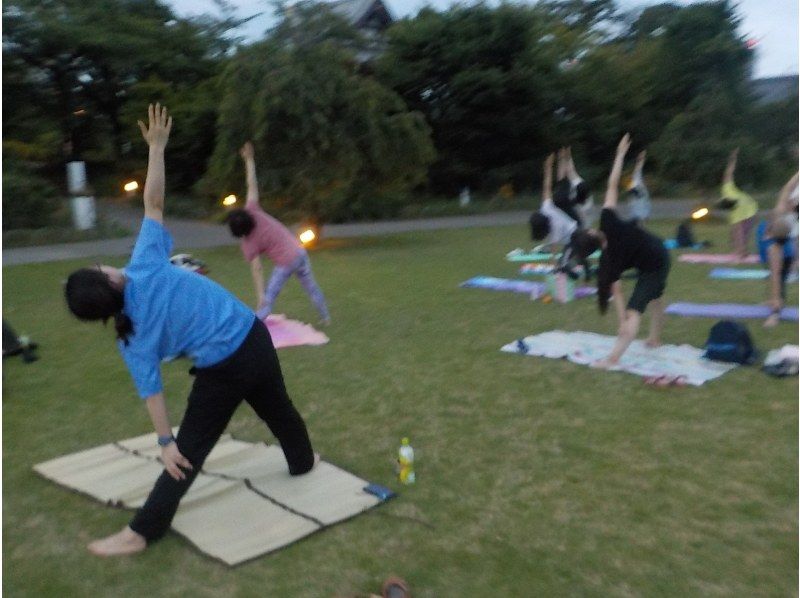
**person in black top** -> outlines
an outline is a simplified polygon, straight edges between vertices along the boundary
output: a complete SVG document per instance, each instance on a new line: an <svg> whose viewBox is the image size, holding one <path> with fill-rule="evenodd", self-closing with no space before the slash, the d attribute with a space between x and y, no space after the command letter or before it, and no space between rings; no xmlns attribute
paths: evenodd
<svg viewBox="0 0 800 598"><path fill-rule="evenodd" d="M597 249L602 249L598 272L598 300L601 313L605 313L612 295L619 321L619 333L613 349L608 357L593 364L596 367L608 368L616 365L638 333L642 314L651 305L651 327L646 346L659 347L664 313L663 295L670 267L669 253L664 246L663 240L633 223L622 220L616 212L619 181L625 156L630 146L630 137L627 133L619 143L609 179L598 230L577 231L574 243L579 255L587 256ZM638 271L636 285L626 306L620 283L622 272L633 267Z"/></svg>

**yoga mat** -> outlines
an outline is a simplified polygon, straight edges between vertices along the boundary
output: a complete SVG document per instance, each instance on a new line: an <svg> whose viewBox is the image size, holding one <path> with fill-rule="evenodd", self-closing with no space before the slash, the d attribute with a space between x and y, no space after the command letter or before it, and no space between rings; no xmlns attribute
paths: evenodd
<svg viewBox="0 0 800 598"><path fill-rule="evenodd" d="M476 276L458 285L465 288L479 288L498 291L506 291L529 295L533 299L537 299L547 292L547 285L545 282L524 280L506 279L483 276ZM596 288L583 286L581 287L576 287L574 291L576 299L590 296L596 294Z"/></svg>
<svg viewBox="0 0 800 598"><path fill-rule="evenodd" d="M308 474L295 477L289 475L283 452L278 446L238 441L225 434L219 441L181 503L171 527L202 552L229 565L236 565L286 546L308 535L361 513L381 503L379 498L363 490L368 482L323 460ZM60 457L35 465L34 470L47 479L111 506L134 509L142 505L163 468L157 459L161 454L154 434L147 434Z"/></svg>
<svg viewBox="0 0 800 598"><path fill-rule="evenodd" d="M702 249L705 245L702 243L696 243L689 247L680 247L676 239L665 239L664 244L665 248L670 249L692 249L697 250Z"/></svg>
<svg viewBox="0 0 800 598"><path fill-rule="evenodd" d="M623 355L619 364L612 370L622 371L641 376L684 376L688 384L699 386L705 382L718 377L736 367L736 364L717 362L702 358L703 350L687 345L663 345L657 348L648 348L643 341L635 340ZM501 351L510 353L551 358L565 358L574 363L588 365L609 355L615 342L615 337L586 332L567 332L556 330L517 340L502 347ZM604 370L597 370L599 376Z"/></svg>
<svg viewBox="0 0 800 598"><path fill-rule="evenodd" d="M284 314L269 314L264 320L276 349L293 346L306 345L319 345L328 343L329 339L325 334L317 330L312 326L295 320L289 319Z"/></svg>
<svg viewBox="0 0 800 598"><path fill-rule="evenodd" d="M710 272L709 277L713 279L736 280L764 280L769 278L769 271L764 269L747 269L725 268L715 268ZM798 282L797 274L790 274L788 278L787 282Z"/></svg>
<svg viewBox="0 0 800 598"><path fill-rule="evenodd" d="M560 253L540 252L525 252L521 249L516 249L506 254L507 261L516 262L535 262L554 261L561 255ZM589 259L599 259L601 253L599 250L592 253L589 257Z"/></svg>
<svg viewBox="0 0 800 598"><path fill-rule="evenodd" d="M744 258L734 254L712 254L690 253L684 253L679 256L679 261L687 263L702 264L759 264L760 260L759 256L754 254L749 255Z"/></svg>
<svg viewBox="0 0 800 598"><path fill-rule="evenodd" d="M669 304L664 313L675 315L691 317L705 317L725 319L736 318L761 318L765 319L771 314L771 310L768 306L762 305L730 304L701 304L685 302ZM785 307L781 313L780 319L798 321L798 309Z"/></svg>
<svg viewBox="0 0 800 598"><path fill-rule="evenodd" d="M554 272L555 267L551 264L525 263L520 266L519 273L524 275L535 276L545 276ZM577 274L582 275L583 273L583 267L580 265L576 265L571 270Z"/></svg>

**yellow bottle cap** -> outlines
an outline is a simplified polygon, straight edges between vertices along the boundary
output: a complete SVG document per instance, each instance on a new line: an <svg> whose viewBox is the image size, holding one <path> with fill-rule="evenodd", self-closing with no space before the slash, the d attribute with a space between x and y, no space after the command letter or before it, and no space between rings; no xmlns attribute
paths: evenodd
<svg viewBox="0 0 800 598"><path fill-rule="evenodd" d="M409 438L405 437L403 439L402 437L401 444L404 445L408 445L409 443Z"/></svg>

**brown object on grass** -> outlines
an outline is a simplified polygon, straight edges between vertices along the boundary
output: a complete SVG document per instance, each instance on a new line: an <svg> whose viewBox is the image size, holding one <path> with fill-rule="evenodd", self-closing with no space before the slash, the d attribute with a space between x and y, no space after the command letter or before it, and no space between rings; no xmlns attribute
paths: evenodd
<svg viewBox="0 0 800 598"><path fill-rule="evenodd" d="M382 587L382 598L411 598L410 590L407 583L401 578L395 576L391 576L385 580Z"/></svg>

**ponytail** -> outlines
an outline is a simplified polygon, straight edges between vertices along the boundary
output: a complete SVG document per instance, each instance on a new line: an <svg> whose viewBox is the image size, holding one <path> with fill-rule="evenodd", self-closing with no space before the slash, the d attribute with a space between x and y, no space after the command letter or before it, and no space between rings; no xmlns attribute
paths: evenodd
<svg viewBox="0 0 800 598"><path fill-rule="evenodd" d="M113 313L114 325L117 335L117 339L122 341L127 346L129 342L127 337L133 333L133 327L131 319L120 310L120 311Z"/></svg>
<svg viewBox="0 0 800 598"><path fill-rule="evenodd" d="M609 268L607 254L604 250L600 258L598 270L597 292L599 312L604 315L607 311L611 293L611 287L612 283Z"/></svg>

